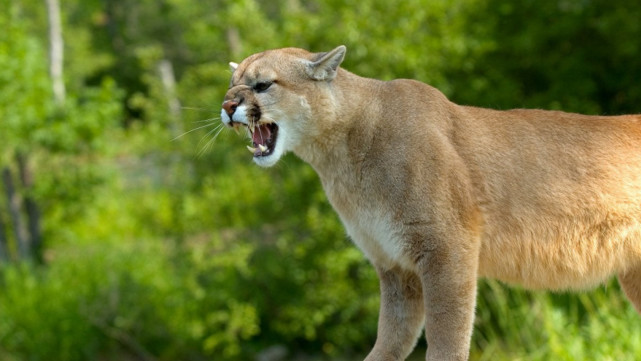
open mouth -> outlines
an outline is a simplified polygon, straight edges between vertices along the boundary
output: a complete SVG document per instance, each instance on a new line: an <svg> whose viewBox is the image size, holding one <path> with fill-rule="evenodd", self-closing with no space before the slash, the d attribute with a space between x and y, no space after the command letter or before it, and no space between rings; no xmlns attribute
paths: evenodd
<svg viewBox="0 0 641 361"><path fill-rule="evenodd" d="M257 124L254 128L248 127L252 138L252 146L248 146L248 149L253 153L254 157L261 157L268 156L273 153L275 146L278 133L278 126L274 123L263 123L261 124Z"/></svg>

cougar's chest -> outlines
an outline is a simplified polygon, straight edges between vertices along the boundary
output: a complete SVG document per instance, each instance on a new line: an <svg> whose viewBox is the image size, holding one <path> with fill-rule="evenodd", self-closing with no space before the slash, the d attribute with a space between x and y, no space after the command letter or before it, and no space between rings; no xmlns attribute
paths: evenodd
<svg viewBox="0 0 641 361"><path fill-rule="evenodd" d="M330 183L324 182L325 190L329 200L341 219L350 238L363 252L370 261L378 267L388 269L398 266L407 269L413 269L403 241L401 228L394 220L386 205L376 198L356 188L343 183L335 182Z"/></svg>

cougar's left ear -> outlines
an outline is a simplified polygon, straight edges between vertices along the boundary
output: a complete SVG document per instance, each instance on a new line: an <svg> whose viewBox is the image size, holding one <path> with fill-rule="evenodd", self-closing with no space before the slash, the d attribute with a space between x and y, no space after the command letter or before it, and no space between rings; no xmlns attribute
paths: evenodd
<svg viewBox="0 0 641 361"><path fill-rule="evenodd" d="M316 59L307 63L306 72L313 79L321 81L329 81L334 79L338 68L345 56L346 50L346 46L342 45L330 51L330 52L318 54Z"/></svg>
<svg viewBox="0 0 641 361"><path fill-rule="evenodd" d="M230 62L229 64L231 72L233 73L237 68L238 66L238 64L234 62Z"/></svg>

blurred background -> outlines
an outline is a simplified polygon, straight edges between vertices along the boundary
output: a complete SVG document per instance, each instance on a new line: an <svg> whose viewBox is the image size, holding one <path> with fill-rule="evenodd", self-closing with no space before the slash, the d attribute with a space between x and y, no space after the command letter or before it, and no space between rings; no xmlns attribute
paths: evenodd
<svg viewBox="0 0 641 361"><path fill-rule="evenodd" d="M457 103L496 108L533 107L597 114L641 113L641 2L619 0L407 0L327 0L1 0L0 15L0 360L259 360L360 360L374 343L378 308L378 283L373 269L348 239L310 167L290 155L273 168L263 170L252 163L245 137L218 128L220 105L231 76L227 64L268 48L294 46L320 52L344 43L349 48L343 67L360 75L382 79L413 78L432 84ZM485 280L480 286L471 360L635 360L641 353L641 320L623 297L615 280L591 292L572 294L530 293ZM423 360L426 344L422 340L412 357Z"/></svg>

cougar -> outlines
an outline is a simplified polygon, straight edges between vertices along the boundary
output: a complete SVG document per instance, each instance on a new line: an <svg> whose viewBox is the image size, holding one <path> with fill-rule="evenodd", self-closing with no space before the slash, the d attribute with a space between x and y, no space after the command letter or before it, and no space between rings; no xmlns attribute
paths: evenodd
<svg viewBox="0 0 641 361"><path fill-rule="evenodd" d="M487 277L533 289L582 290L599 284L616 275L630 302L641 313L641 115L591 116L555 111L517 109L502 111L458 105L448 100L440 91L419 81L405 79L382 81L358 76L340 67L347 51L344 45L327 52L314 53L294 48L271 50L249 56L239 64L230 63L233 73L221 110L222 122L232 128L246 127L251 139L249 149L256 164L269 168L290 150L314 168L331 203L349 235L375 267L380 280L381 301L376 343L365 361L403 360L411 353L423 328L428 344L426 360L467 360L475 311L477 278Z"/></svg>

